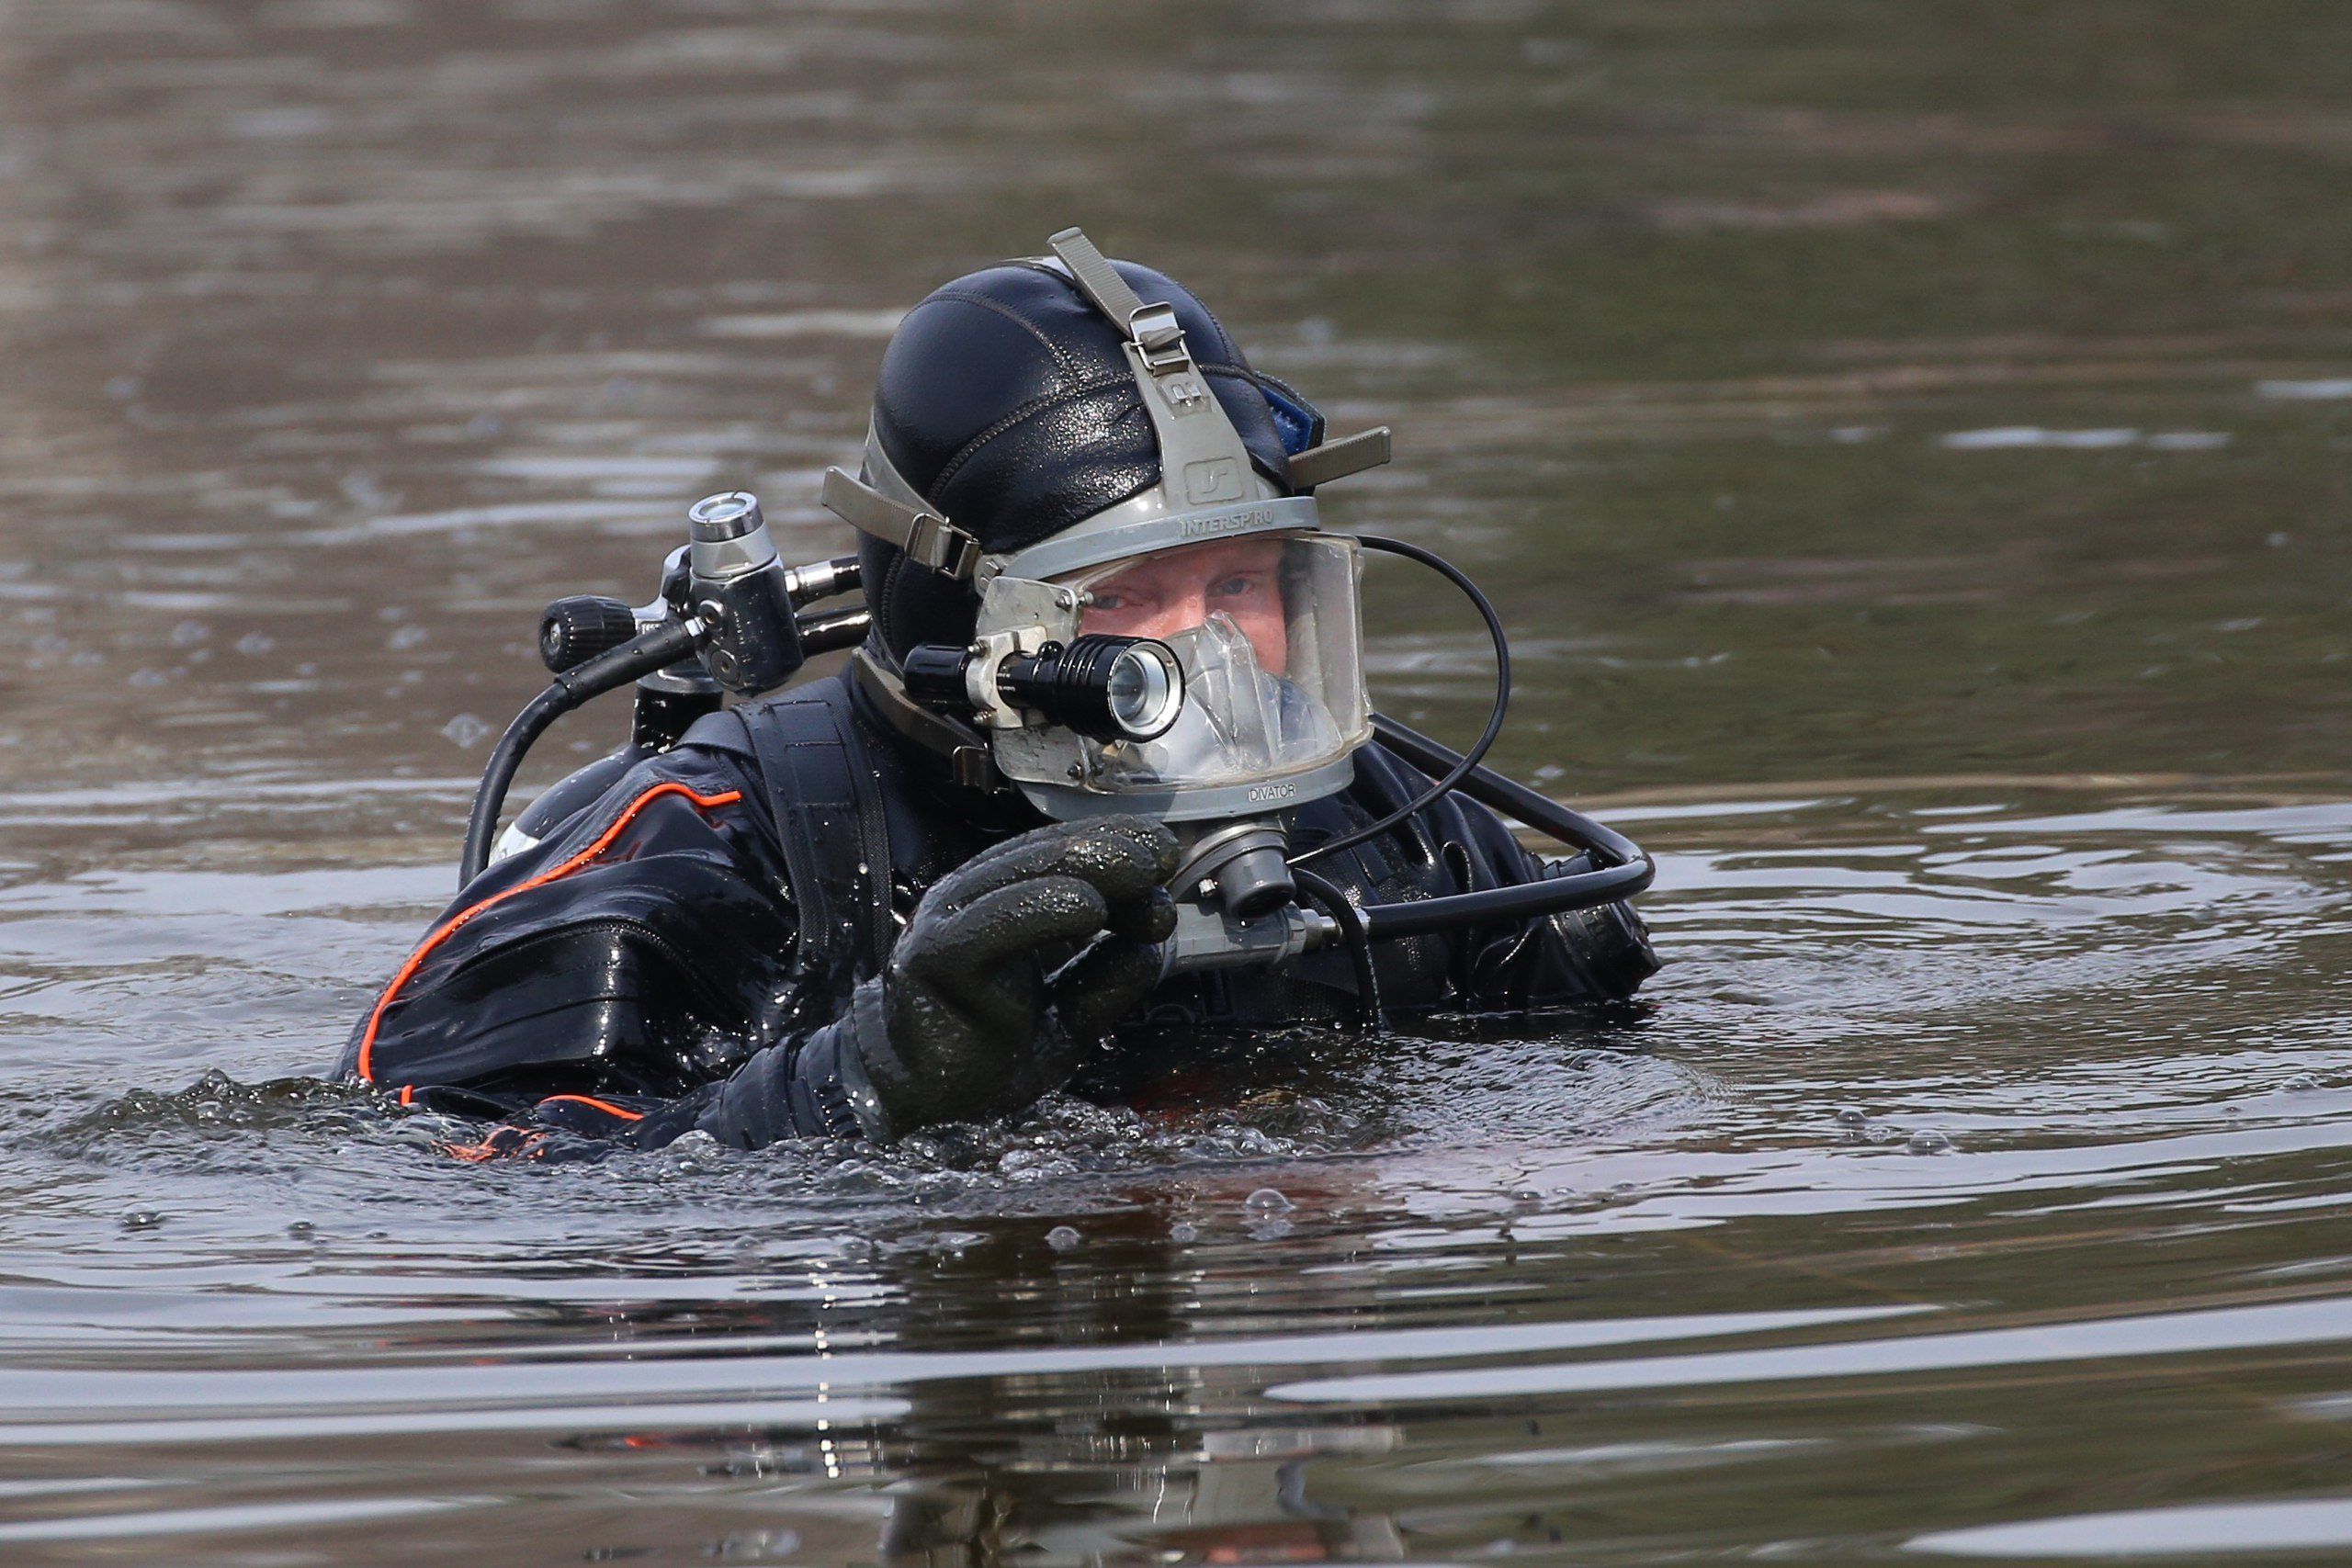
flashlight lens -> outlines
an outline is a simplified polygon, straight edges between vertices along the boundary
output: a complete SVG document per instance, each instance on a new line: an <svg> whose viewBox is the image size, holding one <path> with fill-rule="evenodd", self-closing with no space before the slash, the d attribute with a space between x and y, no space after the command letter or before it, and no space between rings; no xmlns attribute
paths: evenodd
<svg viewBox="0 0 2352 1568"><path fill-rule="evenodd" d="M1087 635L1068 643L1047 642L1035 654L1008 657L996 673L998 692L1009 705L1102 743L1152 740L1171 728L1182 712L1185 687L1182 668L1172 648L1155 640L1111 635ZM901 662L906 694L925 707L945 714L969 714L973 707L966 685L977 649L945 645L922 645L909 651Z"/></svg>
<svg viewBox="0 0 2352 1568"><path fill-rule="evenodd" d="M1175 723L1183 701L1184 677L1176 655L1168 645L1150 639L1098 634L1079 637L1068 644L1047 643L1035 656L1009 659L998 675L1000 691L1015 706L1041 713L1048 723L1061 725L1101 742L1153 739Z"/></svg>
<svg viewBox="0 0 2352 1568"><path fill-rule="evenodd" d="M1162 644L1146 641L1127 648L1114 660L1108 671L1106 704L1111 719L1128 739L1148 740L1163 733L1174 723L1182 701L1182 677L1171 652Z"/></svg>

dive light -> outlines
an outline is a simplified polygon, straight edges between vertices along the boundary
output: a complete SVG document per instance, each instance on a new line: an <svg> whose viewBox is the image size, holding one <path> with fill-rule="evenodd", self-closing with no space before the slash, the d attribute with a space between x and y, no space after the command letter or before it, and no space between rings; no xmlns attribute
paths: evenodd
<svg viewBox="0 0 2352 1568"><path fill-rule="evenodd" d="M925 644L910 649L903 662L902 676L907 695L934 711L961 716L1008 710L1042 714L1046 721L1103 743L1156 739L1175 724L1183 705L1184 677L1176 654L1166 643L1148 638L1091 633L1064 643L1047 640L1029 653L993 650L983 642L969 648Z"/></svg>

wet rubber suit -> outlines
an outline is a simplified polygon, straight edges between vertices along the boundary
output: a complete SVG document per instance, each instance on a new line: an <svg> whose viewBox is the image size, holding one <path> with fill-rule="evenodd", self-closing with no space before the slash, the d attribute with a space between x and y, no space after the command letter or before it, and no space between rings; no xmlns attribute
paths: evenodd
<svg viewBox="0 0 2352 1568"><path fill-rule="evenodd" d="M1009 1115L1068 1083L1102 1041L1139 1026L1240 1027L1362 1017L1368 977L1387 1016L1530 1010L1625 998L1657 966L1639 920L1623 906L1372 945L1371 961L1336 946L1277 970L1222 970L1160 982L1153 943L1169 933L1177 844L1165 827L1133 816L1050 823L1019 795L970 771L973 749L926 732L890 682L912 646L969 642L979 601L971 582L871 536L860 547L872 632L850 671L713 715L467 887L357 1023L340 1070L414 1104L503 1122L480 1152L547 1153L558 1130L654 1145L696 1129L740 1147L809 1134L888 1139L928 1123ZM910 310L883 355L865 477L884 470L989 552L1024 550L1161 486L1160 453L1122 333L1048 262L999 265L945 286ZM1529 855L1484 806L1446 795L1375 840L1322 857L1314 869L1364 904L1456 894L1585 869ZM1232 423L1264 493L1305 496L1289 459L1322 441L1322 416L1290 389L1253 371L1206 307L1164 275L1116 263L1140 298L1168 303L1202 381ZM1354 752L1352 786L1283 813L1294 853L1387 816L1428 787L1428 778L1374 742Z"/></svg>
<svg viewBox="0 0 2352 1568"><path fill-rule="evenodd" d="M897 744L837 676L783 699L842 710L871 762L888 840L869 908L843 908L841 890L827 890L828 940L802 942L807 898L795 897L789 855L757 742L775 704L755 704L705 720L673 750L641 763L571 824L484 872L447 913L353 1035L341 1072L434 1109L653 1145L695 1129L746 1148L797 1134L904 1132L860 1126L842 1071L861 1000L872 1010L879 961L930 886L989 846L1039 822L1024 807L954 786ZM1388 942L1372 948L1380 1002L1391 1019L1442 1011L1510 1012L1626 998L1657 966L1639 919L1623 904L1497 929ZM1434 897L1586 869L1583 858L1550 863L1525 852L1486 807L1449 795L1377 840L1317 862L1325 875L1368 904ZM1333 947L1278 971L1222 971L1177 977L1154 988L1128 1021L1148 1026L1247 1027L1361 1017L1367 1004L1349 953ZM1297 809L1292 843L1302 851L1406 804L1429 780L1375 744L1358 753L1354 789ZM992 1053L997 1078L1035 1077L1001 1094L1007 1111L1057 1087L1077 1061L1025 1061L1010 1048ZM482 1149L536 1147L504 1130Z"/></svg>

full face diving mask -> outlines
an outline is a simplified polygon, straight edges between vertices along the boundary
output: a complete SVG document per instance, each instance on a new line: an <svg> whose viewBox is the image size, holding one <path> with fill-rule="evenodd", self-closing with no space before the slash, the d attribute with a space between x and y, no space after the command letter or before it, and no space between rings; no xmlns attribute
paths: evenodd
<svg viewBox="0 0 2352 1568"><path fill-rule="evenodd" d="M1351 539L1288 531L1171 547L1042 577L1027 575L1016 558L984 590L971 648L925 647L910 652L902 675L909 696L942 711L969 713L988 734L996 768L1048 816L1068 818L1114 811L1141 812L1170 822L1249 815L1329 794L1349 783L1351 752L1370 736L1356 614L1358 556Z"/></svg>
<svg viewBox="0 0 2352 1568"><path fill-rule="evenodd" d="M1125 349L1161 452L1160 483L1025 549L989 556L927 505L869 434L864 482L836 468L827 473L823 502L860 529L896 543L924 564L978 584L976 636L969 647L922 646L907 655L896 682L910 700L984 731L993 769L1046 815L1061 818L1134 811L1175 823L1258 816L1347 788L1353 751L1371 737L1358 616L1360 558L1355 540L1321 531L1312 495L1280 496L1255 470L1241 436L1193 360L1170 306L1144 304L1083 235L1070 230L1051 241L1058 266L1125 336ZM1294 478L1302 491L1386 459L1385 429L1294 455Z"/></svg>

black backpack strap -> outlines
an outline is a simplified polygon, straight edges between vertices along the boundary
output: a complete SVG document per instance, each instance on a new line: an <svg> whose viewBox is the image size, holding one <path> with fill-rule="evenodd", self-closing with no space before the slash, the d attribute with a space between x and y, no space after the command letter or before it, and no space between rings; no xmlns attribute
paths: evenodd
<svg viewBox="0 0 2352 1568"><path fill-rule="evenodd" d="M763 777L798 911L798 963L805 976L843 985L878 974L894 935L889 890L892 863L888 821L874 768L841 682L830 679L733 709L729 716L743 727Z"/></svg>

